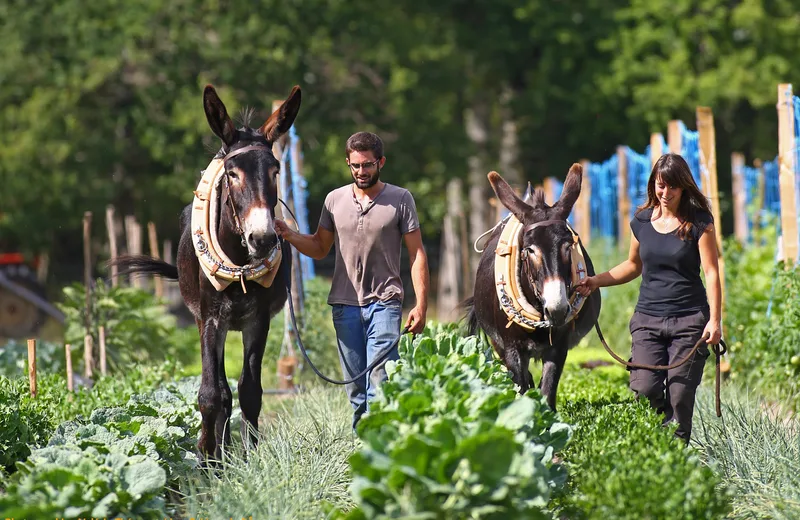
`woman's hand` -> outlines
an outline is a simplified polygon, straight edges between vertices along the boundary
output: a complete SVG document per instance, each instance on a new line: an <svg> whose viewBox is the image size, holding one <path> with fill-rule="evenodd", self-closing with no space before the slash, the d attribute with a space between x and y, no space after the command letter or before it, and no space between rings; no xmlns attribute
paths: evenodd
<svg viewBox="0 0 800 520"><path fill-rule="evenodd" d="M721 327L719 321L710 320L705 327L703 334L703 337L710 336L706 341L707 344L719 344L721 337Z"/></svg>
<svg viewBox="0 0 800 520"><path fill-rule="evenodd" d="M575 284L575 289L577 292L585 297L587 297L595 290L599 287L598 281L596 276L590 276L581 280Z"/></svg>

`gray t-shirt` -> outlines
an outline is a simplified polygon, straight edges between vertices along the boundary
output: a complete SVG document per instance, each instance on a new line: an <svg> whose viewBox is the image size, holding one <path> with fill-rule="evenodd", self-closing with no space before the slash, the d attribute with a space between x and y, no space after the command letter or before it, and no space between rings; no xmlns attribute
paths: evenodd
<svg viewBox="0 0 800 520"><path fill-rule="evenodd" d="M400 263L402 236L419 228L419 222L413 197L407 189L386 183L383 189L372 202L363 208L354 195L353 183L339 188L327 194L318 225L334 233L336 257L331 290L328 299L329 305L340 304L362 306L378 301L398 300L402 303L404 294L400 274Z"/></svg>

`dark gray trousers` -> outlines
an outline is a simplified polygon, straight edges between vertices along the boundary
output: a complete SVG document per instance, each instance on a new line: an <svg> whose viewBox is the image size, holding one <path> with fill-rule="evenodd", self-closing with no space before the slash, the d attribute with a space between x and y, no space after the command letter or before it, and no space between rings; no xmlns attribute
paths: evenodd
<svg viewBox="0 0 800 520"><path fill-rule="evenodd" d="M630 388L639 396L647 397L652 407L664 415L664 424L674 421L679 423L675 435L688 443L691 433L696 390L701 381L706 360L710 354L707 346L703 344L697 351L694 357L678 368L668 371L654 371L646 369L630 369ZM709 318L707 310L683 316L661 317L635 312L630 320L630 330L632 338L632 360L636 363L654 365L669 365L684 358L691 350L701 337Z"/></svg>

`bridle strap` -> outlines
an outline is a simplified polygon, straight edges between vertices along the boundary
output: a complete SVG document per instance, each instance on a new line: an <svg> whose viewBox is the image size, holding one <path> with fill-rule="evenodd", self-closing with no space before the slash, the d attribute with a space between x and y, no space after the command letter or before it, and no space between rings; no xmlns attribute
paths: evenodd
<svg viewBox="0 0 800 520"><path fill-rule="evenodd" d="M259 144L261 143L249 145L232 151L231 151L221 158L223 162L230 158L253 150L262 149L271 149L267 144Z"/></svg>
<svg viewBox="0 0 800 520"><path fill-rule="evenodd" d="M225 181L227 192L227 198L231 211L232 211L236 233L241 237L242 246L246 248L246 241L244 237L244 232L239 217L232 199L231 192L230 181L226 168L225 177ZM229 152L221 159L224 164L227 159L231 158L250 151L261 149L269 149L268 145L259 143L246 146Z"/></svg>
<svg viewBox="0 0 800 520"><path fill-rule="evenodd" d="M577 234L572 228L567 220L563 219L550 219L526 225L523 229L523 233L533 230L537 228L557 224L565 224L570 232L573 236L577 236Z"/></svg>

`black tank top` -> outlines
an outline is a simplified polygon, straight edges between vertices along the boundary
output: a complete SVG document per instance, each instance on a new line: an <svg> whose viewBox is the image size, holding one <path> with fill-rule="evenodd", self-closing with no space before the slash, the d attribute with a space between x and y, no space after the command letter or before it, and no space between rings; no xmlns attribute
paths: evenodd
<svg viewBox="0 0 800 520"><path fill-rule="evenodd" d="M639 242L639 252L642 263L642 279L636 311L655 316L681 316L708 309L706 292L700 276L701 261L698 244L699 238L713 219L709 213L698 209L692 221L692 227L685 240L679 238L677 229L669 233L661 233L655 230L651 222L653 208L638 211L630 223L632 232Z"/></svg>

